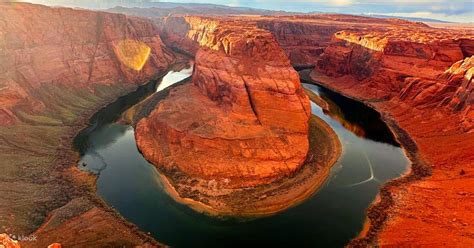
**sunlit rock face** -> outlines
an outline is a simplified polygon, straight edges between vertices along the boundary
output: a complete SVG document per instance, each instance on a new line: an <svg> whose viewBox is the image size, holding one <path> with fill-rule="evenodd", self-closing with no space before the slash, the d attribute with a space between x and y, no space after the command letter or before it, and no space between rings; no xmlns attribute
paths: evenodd
<svg viewBox="0 0 474 248"><path fill-rule="evenodd" d="M156 27L151 21L122 15L64 8L53 8L37 5L21 3L0 3L0 39L0 88L0 125L11 124L19 121L18 112L29 113L40 113L53 107L49 105L49 97L39 96L52 90L47 87L64 87L74 91L82 89L93 92L99 85L106 86L121 84L125 88L147 81L166 69L168 65L173 59L173 55L163 45Z"/></svg>
<svg viewBox="0 0 474 248"><path fill-rule="evenodd" d="M120 62L129 68L133 69L137 71L141 71L148 60L151 52L151 48L143 42L136 40L130 39L126 39L118 42L119 43L115 46L116 55Z"/></svg>
<svg viewBox="0 0 474 248"><path fill-rule="evenodd" d="M0 247L9 248L20 248L20 246L19 242L12 239L6 234L0 234Z"/></svg>
<svg viewBox="0 0 474 248"><path fill-rule="evenodd" d="M330 77L348 77L347 83L358 81L362 85L359 92L361 96L366 95L378 99L389 99L393 97L398 97L404 85L405 77L416 77L422 79L434 80L453 64L461 60L466 56L471 56L470 43L462 39L470 36L461 32L450 32L446 30L420 27L416 33L411 29L400 27L388 27L383 31L360 31L356 32L340 31L334 34L332 42L324 51L317 63L317 72Z"/></svg>
<svg viewBox="0 0 474 248"><path fill-rule="evenodd" d="M188 44L190 50L200 47L196 55L195 68L191 83L177 88L171 92L169 97L159 103L151 115L138 123L136 130L137 143L144 156L160 168L167 170L177 169L192 177L221 181L228 187L234 188L252 186L270 182L296 171L305 160L308 149L308 123L310 112L309 101L299 82L299 76L292 68L288 59L271 34L252 25L216 20L192 19L199 21L188 25L207 31L203 34L188 29L189 41L176 37L172 38L181 44ZM183 18L184 22L190 21Z"/></svg>
<svg viewBox="0 0 474 248"><path fill-rule="evenodd" d="M334 34L332 41L321 56L311 77L344 94L364 101L377 109L389 122L394 123L402 130L400 138L413 158L412 177L413 181L405 182L387 187L388 193L394 199L393 206L382 211L391 217L384 224L384 228L377 234L377 243L383 246L398 246L409 242L417 246L425 246L431 244L441 244L449 239L460 245L473 241L469 238L465 238L465 226L452 225L447 229L445 223L453 223L452 213L458 213L457 221L464 223L473 223L472 215L468 213L472 202L458 196L458 192L473 193L473 180L465 175L472 172L474 157L474 122L472 90L473 54L474 37L471 29L416 27L410 25L386 26L383 30L358 30L344 29ZM436 231L436 235L425 237L422 232L427 229ZM381 212L371 212L368 216L376 221ZM429 221L436 215L437 223Z"/></svg>
<svg viewBox="0 0 474 248"><path fill-rule="evenodd" d="M405 79L405 84L400 95L401 100L422 109L431 108L445 109L461 118L461 125L464 130L472 130L474 127L474 111L472 108L474 105L473 85L472 85L474 70L474 56L471 56L457 62L450 67L450 68L433 80L411 77Z"/></svg>

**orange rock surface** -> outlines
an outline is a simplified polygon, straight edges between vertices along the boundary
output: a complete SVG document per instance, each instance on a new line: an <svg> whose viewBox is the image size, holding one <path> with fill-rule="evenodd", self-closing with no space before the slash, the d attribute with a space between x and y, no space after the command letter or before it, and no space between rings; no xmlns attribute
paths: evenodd
<svg viewBox="0 0 474 248"><path fill-rule="evenodd" d="M4 216L14 216L14 229L31 230L30 218L59 206L58 201L80 202L81 191L74 187L75 195L68 195L71 187L57 167L70 167L71 157L64 159L57 153L66 153L57 146L71 143L70 133L77 130L77 120L92 113L95 109L152 78L165 69L173 59L173 55L164 45L196 55L196 67L192 83L178 87L145 119L137 125L137 142L145 156L165 169L177 168L191 175L222 180L230 187L241 187L265 183L294 172L304 160L308 146L307 136L309 105L299 83L298 76L290 65L318 65L312 77L331 88L372 105L397 129L401 140L407 147L414 166L410 176L388 184L382 192L382 202L391 202L378 212L369 211L369 218L383 220L367 234L382 246L474 246L474 138L472 85L474 44L473 27L457 29L451 25L441 28L399 20L328 14L300 16L256 16L215 18L170 16L153 22L135 17L99 12L14 3L0 3L0 125L2 133L2 176L0 194L14 205L0 206L0 226L13 224ZM79 238L87 244L95 244L96 233L103 231L103 245L114 245L118 234L128 246L144 244L146 239L100 207L88 203L85 211L39 232L41 242L45 247L55 239L67 240L67 244L75 244ZM87 236L78 237L77 232L87 230ZM9 130L17 130L14 136L8 136ZM8 237L0 236L0 240L11 242ZM13 156L19 151L23 154L21 158ZM48 116L35 116L47 112Z"/></svg>
<svg viewBox="0 0 474 248"><path fill-rule="evenodd" d="M147 236L133 229L119 217L111 213L94 194L95 188L87 185L94 180L93 176L80 172L72 173L78 154L72 148L72 141L77 132L86 126L87 119L105 104L109 103L121 95L128 93L164 72L176 57L161 41L158 28L152 21L123 15L64 8L52 8L39 5L3 1L0 5L0 149L0 194L2 198L0 206L0 232L23 234L33 233L42 223L51 211L63 208L66 213L62 215L66 224L73 217L80 217L82 213L75 207L64 209L76 200L84 203L84 209L95 208L97 219L82 217L78 232L68 232L71 228L59 228L36 234L40 243L20 242L23 247L46 247L53 242L67 241L68 246L79 243L103 246L134 246L147 243ZM97 232L102 232L105 241L97 244ZM92 234L86 236L80 235L85 229ZM95 220L103 221L108 225L100 225Z"/></svg>
<svg viewBox="0 0 474 248"><path fill-rule="evenodd" d="M309 101L300 84L298 74L292 68L288 59L271 34L252 25L221 20L194 18L180 18L179 22L194 21L198 19L198 23L190 23L191 29L186 32L193 40L188 40L184 37L167 37L168 41L172 39L182 44L188 44L191 51L197 46L201 47L196 55L196 62L191 84L181 86L171 92L169 97L162 101L150 115L139 122L136 129L137 144L145 157L161 168L169 170L176 168L190 176L211 180L224 181L230 188L251 186L269 182L296 171L305 160L308 149L308 123L310 112ZM204 34L196 35L195 29L207 30Z"/></svg>
<svg viewBox="0 0 474 248"><path fill-rule="evenodd" d="M18 241L13 240L6 234L0 234L0 247L5 248L20 248L20 243L19 245Z"/></svg>
<svg viewBox="0 0 474 248"><path fill-rule="evenodd" d="M16 112L40 112L50 108L48 100L39 96L38 92L47 91L51 85L57 85L93 91L97 85L130 84L142 83L156 76L157 72L165 70L174 57L164 46L158 34L158 28L150 21L123 15L64 8L51 8L39 5L14 3L0 3L0 38L1 47L0 52L0 108L0 125L11 124L20 121ZM131 41L136 43L134 48L123 41ZM132 64L127 62L133 60L140 66L135 68ZM120 51L126 49L131 53L125 55ZM136 50L141 44L144 48Z"/></svg>
<svg viewBox="0 0 474 248"><path fill-rule="evenodd" d="M401 141L408 146L408 152L414 164L413 170L411 175L387 184L383 190L382 202L374 206L369 214L378 226L369 231L369 236L376 234L378 244L382 246L474 246L474 204L474 180L473 176L474 160L474 119L472 87L472 77L474 70L472 47L474 39L471 32L464 30L434 29L427 27L414 30L409 27L400 27L382 32L373 31L357 32L342 31L335 33L332 43L325 49L312 76L316 80L335 90L370 104L383 114L386 119L403 130L415 143L409 143L403 133L399 133ZM390 201L391 205L383 205Z"/></svg>

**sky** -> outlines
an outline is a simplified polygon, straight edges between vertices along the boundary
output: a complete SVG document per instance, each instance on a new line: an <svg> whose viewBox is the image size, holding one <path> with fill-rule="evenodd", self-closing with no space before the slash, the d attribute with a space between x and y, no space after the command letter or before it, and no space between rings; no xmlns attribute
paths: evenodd
<svg viewBox="0 0 474 248"><path fill-rule="evenodd" d="M170 2L184 2L207 3L212 3L244 7L249 7L274 10L281 10L303 12L310 12L314 11L323 12L332 12L352 14L378 14L398 16L428 18L457 22L474 22L474 0L298 0L294 1L272 0L192 0L170 0Z"/></svg>
<svg viewBox="0 0 474 248"><path fill-rule="evenodd" d="M404 17L430 18L447 21L456 22L474 23L474 0L293 0L295 1L283 0L162 0L162 2L197 3L210 3L227 5L231 6L250 7L262 9L291 11L298 12L325 12L351 14L365 14L384 15ZM25 0L30 2L45 3L54 3L62 0ZM77 3L92 2L96 2L101 0L67 0ZM108 0L113 2L119 0ZM150 0L154 2L159 0Z"/></svg>

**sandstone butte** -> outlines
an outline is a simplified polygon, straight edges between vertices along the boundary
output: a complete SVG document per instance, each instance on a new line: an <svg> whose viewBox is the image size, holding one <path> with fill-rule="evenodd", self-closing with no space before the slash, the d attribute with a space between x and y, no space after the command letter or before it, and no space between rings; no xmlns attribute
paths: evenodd
<svg viewBox="0 0 474 248"><path fill-rule="evenodd" d="M69 150L74 132L83 127L81 117L90 115L99 107L163 71L174 58L166 47L183 50L203 58L201 76L206 76L206 67L219 56L231 62L243 59L229 55L235 53L232 49L222 52L223 47L231 48L225 40L218 44L212 42L212 35L227 31L212 18L198 17L154 19L154 23L136 17L60 8L49 8L36 5L3 3L0 7L0 78L0 123L2 173L0 183L0 196L10 204L0 206L0 226L12 227L7 233L30 233L43 223L38 232L39 244L45 246L60 240L65 246L81 240L84 244L105 245L135 245L154 242L122 221L96 201L90 192L93 187L93 179L77 172L71 160L77 156ZM271 32L293 65L317 65L311 76L328 87L364 102L380 111L408 152L413 164L409 175L386 185L381 192L381 200L369 209L368 215L372 225L361 240L355 241L352 245L374 243L384 246L472 246L474 235L473 197L474 181L472 111L472 70L473 40L472 29L440 28L394 19L378 19L345 15L323 14L302 16L251 16L226 18L226 22L238 21ZM194 86L186 88L209 103L220 103L211 99L207 88ZM117 43L128 39L121 45L130 46L136 53L128 54ZM232 109L232 101L221 99L223 109ZM244 121L259 120L246 111ZM97 240L97 236L108 237L104 240ZM226 67L221 62L215 68ZM44 213L50 213L46 222ZM186 35L178 35L181 29ZM148 53L148 61L142 64ZM177 22L175 26L165 24Z"/></svg>
<svg viewBox="0 0 474 248"><path fill-rule="evenodd" d="M159 245L146 235L133 228L119 216L103 204L95 195L94 178L77 170L74 161L79 155L70 148L76 133L86 126L89 117L104 105L110 103L119 96L135 90L139 85L147 82L165 72L176 56L162 43L157 28L151 21L136 17L128 17L124 15L65 8L55 8L23 3L0 3L0 148L0 162L2 170L0 177L0 233L35 234L38 238L37 242L20 242L22 246L45 247L58 240L67 247L80 242L85 246L132 246L146 244Z"/></svg>
<svg viewBox="0 0 474 248"><path fill-rule="evenodd" d="M171 17L166 20L164 37L164 41L190 53L196 52L192 84L184 85L172 91L166 99L160 102L147 118L142 119L136 126L136 134L137 144L145 157L160 168L167 170L177 169L190 177L216 181L223 184L225 188L239 188L266 184L295 172L305 162L308 151L308 131L310 112L309 100L300 84L298 74L291 66L290 62L270 32L257 28L253 25L242 22L208 18Z"/></svg>

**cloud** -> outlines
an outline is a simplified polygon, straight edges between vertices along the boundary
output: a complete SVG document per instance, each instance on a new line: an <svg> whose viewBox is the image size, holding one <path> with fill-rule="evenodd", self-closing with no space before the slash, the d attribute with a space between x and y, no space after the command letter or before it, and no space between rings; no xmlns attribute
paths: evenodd
<svg viewBox="0 0 474 248"><path fill-rule="evenodd" d="M474 5L473 0L297 0L293 1L275 0L240 0L233 1L234 5L263 8L307 12L315 11L328 12L337 12L357 14L366 13L388 14L397 13L402 13L406 16L437 18L474 22ZM215 0L223 4L226 1Z"/></svg>
<svg viewBox="0 0 474 248"><path fill-rule="evenodd" d="M400 12L384 13L384 15L398 17L406 17L425 18L441 20L453 22L459 22L470 23L474 22L472 13L467 13L456 15L449 15L441 13L435 13L427 11L421 11L419 12ZM376 15L381 13L365 13L371 15Z"/></svg>

